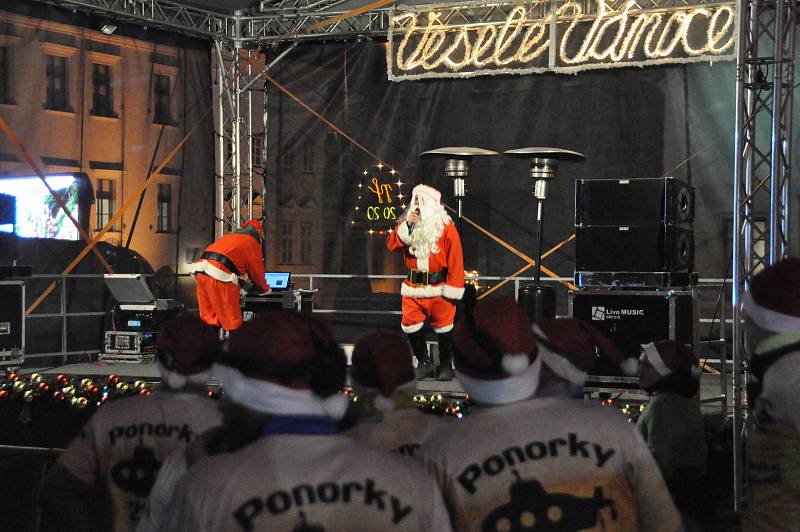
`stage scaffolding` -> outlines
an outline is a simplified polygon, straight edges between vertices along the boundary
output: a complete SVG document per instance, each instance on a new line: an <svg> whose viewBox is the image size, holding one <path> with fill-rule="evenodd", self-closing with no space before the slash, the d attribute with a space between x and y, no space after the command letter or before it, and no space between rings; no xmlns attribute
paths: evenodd
<svg viewBox="0 0 800 532"><path fill-rule="evenodd" d="M735 478L735 507L740 510L743 482L741 437L745 416L744 394L745 376L744 330L739 300L755 272L789 254L789 214L791 170L792 96L794 90L795 0L737 0L738 24L734 177L733 184L733 203L734 226L732 238L733 371ZM116 19L213 40L216 65L215 121L217 158L216 179L216 231L218 235L238 227L245 216L252 214L253 191L263 192L263 183L254 182L253 138L266 132L266 110L253 110L252 90L263 71L263 59L254 56L279 44L311 39L344 39L382 37L388 32L388 7L352 12L335 10L345 0L264 0L257 12L225 14L197 8L188 3L159 0L37 0L49 4L111 16ZM444 19L457 18L465 9L487 21L502 14L502 6L460 2L443 7ZM700 0L658 0L647 3L648 8L714 3ZM596 12L598 1L580 0L586 14ZM613 9L625 1L613 0L605 4ZM261 122L254 130L254 117ZM272 63L284 56L286 49Z"/></svg>

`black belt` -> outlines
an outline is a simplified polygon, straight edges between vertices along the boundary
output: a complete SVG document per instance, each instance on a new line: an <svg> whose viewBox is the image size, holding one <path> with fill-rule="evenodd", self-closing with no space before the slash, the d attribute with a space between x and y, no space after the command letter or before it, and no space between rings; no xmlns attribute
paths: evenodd
<svg viewBox="0 0 800 532"><path fill-rule="evenodd" d="M204 251L200 258L203 259L208 259L216 261L220 263L224 266L231 272L238 276L242 276L241 275L233 262L229 258L222 254L216 252L210 251Z"/></svg>
<svg viewBox="0 0 800 532"><path fill-rule="evenodd" d="M434 272L425 272L411 269L409 272L408 278L411 284L423 286L436 284L445 282L447 277L447 271L445 270Z"/></svg>

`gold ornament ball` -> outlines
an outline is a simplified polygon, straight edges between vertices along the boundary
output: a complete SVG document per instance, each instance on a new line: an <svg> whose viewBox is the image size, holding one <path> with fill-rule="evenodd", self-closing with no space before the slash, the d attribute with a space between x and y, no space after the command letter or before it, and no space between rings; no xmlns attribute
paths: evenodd
<svg viewBox="0 0 800 532"><path fill-rule="evenodd" d="M41 374L37 373L33 373L30 377L30 382L33 384L38 384L43 381L43 377Z"/></svg>
<svg viewBox="0 0 800 532"><path fill-rule="evenodd" d="M123 381L121 381L116 383L116 391L120 393L126 393L129 389L129 384Z"/></svg>
<svg viewBox="0 0 800 532"><path fill-rule="evenodd" d="M18 392L20 392L25 389L26 385L26 383L18 380L19 381L15 381L13 385L13 389Z"/></svg>
<svg viewBox="0 0 800 532"><path fill-rule="evenodd" d="M80 388L83 389L87 389L93 386L93 380L89 378L83 378L80 382Z"/></svg>

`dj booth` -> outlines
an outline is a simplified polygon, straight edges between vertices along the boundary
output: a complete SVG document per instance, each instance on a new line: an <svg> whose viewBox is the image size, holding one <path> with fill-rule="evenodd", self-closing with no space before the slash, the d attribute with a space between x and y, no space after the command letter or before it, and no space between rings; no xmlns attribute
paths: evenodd
<svg viewBox="0 0 800 532"><path fill-rule="evenodd" d="M313 306L313 298L316 290L293 289L290 272L266 272L265 281L271 287L271 292L267 294L248 293L241 298L241 307L243 312L250 312L254 314L277 310L295 310L299 312L312 312Z"/></svg>

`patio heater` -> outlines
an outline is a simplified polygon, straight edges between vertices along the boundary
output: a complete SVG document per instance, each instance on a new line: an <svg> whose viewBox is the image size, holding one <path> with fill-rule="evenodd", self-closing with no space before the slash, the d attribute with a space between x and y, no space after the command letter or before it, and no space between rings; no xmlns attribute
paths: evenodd
<svg viewBox="0 0 800 532"><path fill-rule="evenodd" d="M543 208L547 193L548 183L556 178L559 161L568 162L581 162L585 160L585 156L577 152L558 148L546 147L528 147L508 150L503 153L509 157L529 159L530 163L530 176L533 181L533 195L537 203L537 232L536 263L535 284L522 287L518 301L530 320L535 321L544 318L555 318L556 296L555 289L551 287L545 287L541 285L541 268L543 225Z"/></svg>
<svg viewBox="0 0 800 532"><path fill-rule="evenodd" d="M462 201L466 192L466 180L470 174L472 158L476 156L493 156L499 154L491 150L473 147L443 147L426 151L420 154L420 157L426 157L433 156L445 158L445 175L453 179L454 195L457 201L458 230L460 235L462 232Z"/></svg>

